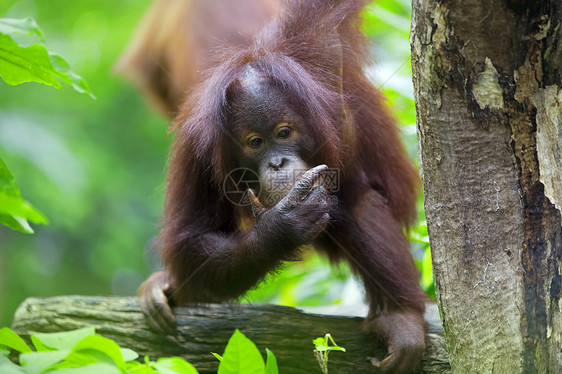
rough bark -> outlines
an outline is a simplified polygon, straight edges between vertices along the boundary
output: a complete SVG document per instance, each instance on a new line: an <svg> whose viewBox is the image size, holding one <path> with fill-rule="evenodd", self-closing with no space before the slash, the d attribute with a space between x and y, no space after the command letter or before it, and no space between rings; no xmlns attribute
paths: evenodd
<svg viewBox="0 0 562 374"><path fill-rule="evenodd" d="M561 299L562 231L560 210L562 206L562 103L561 78L562 56L562 5L561 1L511 0L478 1L414 0L411 40L420 160L437 295L453 371L459 373L562 373L562 328Z"/></svg>
<svg viewBox="0 0 562 374"><path fill-rule="evenodd" d="M236 327L253 340L263 353L267 346L276 355L281 373L304 374L321 372L312 352L312 339L330 332L339 344L347 349L346 353L331 353L329 359L329 373L369 373L374 371L366 358L375 355L382 357L385 353L384 347L373 338L358 333L363 318L324 315L305 313L293 308L271 305L223 305L195 306L175 309L178 322L178 332L174 336L158 334L148 328L135 298L67 296L46 299L29 298L17 309L12 327L16 332L25 335L36 332L57 332L93 325L98 333L115 340L120 346L133 349L141 355L148 355L152 360L161 357L180 356L192 363L200 373L216 373L219 364L210 352L222 353L229 338ZM451 372L449 364L436 307L428 306L427 319L431 326L427 336L428 347L417 373L442 374Z"/></svg>

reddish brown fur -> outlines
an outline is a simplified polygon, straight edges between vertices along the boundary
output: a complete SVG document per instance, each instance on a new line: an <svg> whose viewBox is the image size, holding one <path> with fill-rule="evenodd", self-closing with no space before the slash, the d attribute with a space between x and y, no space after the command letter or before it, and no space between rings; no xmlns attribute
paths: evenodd
<svg viewBox="0 0 562 374"><path fill-rule="evenodd" d="M345 258L364 281L372 309L366 327L380 331L397 351L410 352L411 347L401 348L399 328L377 327L377 317L383 315L404 317L399 312L414 316L409 319L419 327L422 319L425 297L418 284L418 275L402 230L413 222L416 216L415 202L418 189L418 176L401 144L397 128L385 105L383 96L364 75L363 70L368 60L365 38L361 32L359 14L366 0L288 0L283 2L280 15L261 32L247 39L247 43L236 43L223 46L179 110L172 127L177 134L170 154L163 228L158 240L164 263L170 272L174 299L179 302L192 301L217 301L237 298L290 255L280 248L276 254L251 247L249 233L240 230L240 217L251 217L250 208L233 206L223 197L222 180L235 167L228 120L229 96L243 69L249 63L292 97L292 104L304 119L312 136L316 141L317 152L303 159L310 165L326 164L342 170L341 188L337 195L339 203L324 234L313 243L336 261ZM423 345L423 336L412 359L417 360ZM227 248L226 254L216 248Z"/></svg>

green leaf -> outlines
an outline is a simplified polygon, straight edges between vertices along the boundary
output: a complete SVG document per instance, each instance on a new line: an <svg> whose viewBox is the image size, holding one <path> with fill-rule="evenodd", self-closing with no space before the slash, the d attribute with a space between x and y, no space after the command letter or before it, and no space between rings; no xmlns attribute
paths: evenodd
<svg viewBox="0 0 562 374"><path fill-rule="evenodd" d="M120 348L121 353L125 362L130 361L136 360L139 356L138 353L133 350L126 348Z"/></svg>
<svg viewBox="0 0 562 374"><path fill-rule="evenodd" d="M75 91L89 95L93 99L97 99L93 93L89 87L87 83L82 77L75 73L71 70L69 64L61 57L55 54L51 53L49 55L51 63L54 69L54 73L65 82L73 87Z"/></svg>
<svg viewBox="0 0 562 374"><path fill-rule="evenodd" d="M0 157L0 192L2 192L9 196L20 197L20 191L13 175L9 170Z"/></svg>
<svg viewBox="0 0 562 374"><path fill-rule="evenodd" d="M0 18L0 75L8 84L15 85L27 82L37 82L53 86L60 89L61 85L56 78L57 76L70 85L79 93L84 93L95 99L94 95L85 80L80 76L71 70L69 64L61 57L53 53L48 52L43 45L45 38L34 20L30 18L18 19Z"/></svg>
<svg viewBox="0 0 562 374"><path fill-rule="evenodd" d="M330 347L324 345L318 344L316 345L315 346L315 350L319 352L329 351L330 349Z"/></svg>
<svg viewBox="0 0 562 374"><path fill-rule="evenodd" d="M87 337L95 335L95 327L91 326L86 327L70 331L53 333L41 333L33 334L31 337L34 344L38 340L50 349L73 349L80 342Z"/></svg>
<svg viewBox="0 0 562 374"><path fill-rule="evenodd" d="M21 194L14 177L7 167L4 162L0 158L0 223L18 231L26 233L34 233L26 220L29 220L35 223L47 224L48 220L45 216L28 202L21 198Z"/></svg>
<svg viewBox="0 0 562 374"><path fill-rule="evenodd" d="M330 346L329 349L329 351L339 351L346 352L346 349L344 347L336 346Z"/></svg>
<svg viewBox="0 0 562 374"><path fill-rule="evenodd" d="M65 358L70 352L70 350L56 350L58 351L47 352L43 352L21 353L19 357L20 366L24 367L26 372L31 373L40 373L50 368L65 359Z"/></svg>
<svg viewBox="0 0 562 374"><path fill-rule="evenodd" d="M247 374L263 374L265 371L265 365L261 355L255 344L236 328L227 345L218 369L218 374L238 374L242 373Z"/></svg>
<svg viewBox="0 0 562 374"><path fill-rule="evenodd" d="M219 362L222 361L222 356L216 353L212 352L211 354L216 358L217 358L217 359Z"/></svg>
<svg viewBox="0 0 562 374"><path fill-rule="evenodd" d="M0 33L9 35L15 42L21 46L28 46L32 44L41 44L45 42L45 39L36 22L31 17L22 19L0 18Z"/></svg>
<svg viewBox="0 0 562 374"><path fill-rule="evenodd" d="M41 45L35 44L28 47L20 47L8 34L0 34L0 75L7 84L16 85L27 82L37 82L52 86L61 90L61 86L55 77L54 72L47 50Z"/></svg>
<svg viewBox="0 0 562 374"><path fill-rule="evenodd" d="M121 370L115 366L111 364L103 362L99 362L84 366L78 367L73 367L60 369L53 371L57 374L122 374Z"/></svg>
<svg viewBox="0 0 562 374"><path fill-rule="evenodd" d="M20 191L13 175L9 170L0 157L0 192L2 192L9 196L20 197Z"/></svg>
<svg viewBox="0 0 562 374"><path fill-rule="evenodd" d="M198 374L197 370L189 363L183 359L179 357L173 357L169 358L162 358L152 365L162 374Z"/></svg>
<svg viewBox="0 0 562 374"><path fill-rule="evenodd" d="M83 359L84 355L95 357L96 359L101 360L96 352L102 353L106 355L120 368L125 368L125 362L119 346L112 340L99 335L91 335L93 336L88 336L75 345L70 356L78 355L75 356ZM69 356L68 360L72 359Z"/></svg>
<svg viewBox="0 0 562 374"><path fill-rule="evenodd" d="M104 353L96 350L81 350L83 351L76 352L70 351L63 361L53 366L52 369L57 370L76 367L81 367L91 365L97 363L106 363L115 366L115 364L111 358Z"/></svg>
<svg viewBox="0 0 562 374"><path fill-rule="evenodd" d="M327 343L324 338L320 337L317 338L313 340L313 344L316 346L314 347L325 346Z"/></svg>
<svg viewBox="0 0 562 374"><path fill-rule="evenodd" d="M131 362L126 362L126 372L132 374L155 374L156 372L151 366L147 364L143 364L137 361L129 361Z"/></svg>
<svg viewBox="0 0 562 374"><path fill-rule="evenodd" d="M32 335L31 338L31 340L37 352L47 352L57 350L47 346L38 339Z"/></svg>
<svg viewBox="0 0 562 374"><path fill-rule="evenodd" d="M346 352L345 348L338 346L335 342L331 334L327 333L324 338L320 337L313 340L313 344L315 345L315 350L319 352L334 351L341 351ZM330 341L334 345L330 346Z"/></svg>
<svg viewBox="0 0 562 374"><path fill-rule="evenodd" d="M34 231L29 224L24 218L10 215L0 214L0 224L4 225L14 230L19 231L23 233L29 234L33 234Z"/></svg>
<svg viewBox="0 0 562 374"><path fill-rule="evenodd" d="M267 347L266 350L267 357L266 361L265 372L267 374L278 374L279 372L276 358L272 351L270 351Z"/></svg>
<svg viewBox="0 0 562 374"><path fill-rule="evenodd" d="M32 352L31 348L29 347L21 337L9 328L5 327L0 330L0 345L6 346L19 352L27 353Z"/></svg>
<svg viewBox="0 0 562 374"><path fill-rule="evenodd" d="M11 196L7 193L3 191L0 191L0 216L8 216L18 220L19 223L32 233L34 231L28 226L27 220L37 224L48 224L49 222L46 216L32 205L32 204L18 196ZM0 223L4 224L4 223L0 217ZM19 230L19 228L10 227Z"/></svg>

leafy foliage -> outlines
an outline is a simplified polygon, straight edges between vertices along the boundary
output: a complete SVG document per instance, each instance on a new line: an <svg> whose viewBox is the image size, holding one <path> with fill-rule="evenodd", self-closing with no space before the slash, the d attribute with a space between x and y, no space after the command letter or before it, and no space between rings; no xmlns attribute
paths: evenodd
<svg viewBox="0 0 562 374"><path fill-rule="evenodd" d="M324 374L328 374L328 356L331 351L337 351L346 352L346 349L337 345L331 334L327 333L324 337L319 337L313 340L313 343L315 347L314 353L318 363L323 373Z"/></svg>
<svg viewBox="0 0 562 374"><path fill-rule="evenodd" d="M135 361L140 356L135 352L126 348L121 348L112 340L96 334L93 326L66 332L35 334L31 336L35 352L28 346L25 341L9 328L0 328L0 372L10 374L70 373L77 374L115 373L172 374L197 374L197 369L180 357L162 358L155 362L151 361L145 355L145 364ZM6 348L12 349L19 352L19 366L7 358L9 352Z"/></svg>
<svg viewBox="0 0 562 374"><path fill-rule="evenodd" d="M274 355L270 350L266 349L267 357L267 363L265 363L256 345L242 333L237 328L229 340L222 357L214 352L213 354L220 362L218 370L218 374L278 374L278 369L276 359Z"/></svg>
<svg viewBox="0 0 562 374"><path fill-rule="evenodd" d="M34 45L27 47L21 47L8 35L4 34L0 34L0 75L7 84L15 85L27 82L37 82L52 86L60 89L61 85L55 78L48 54L45 48L39 45Z"/></svg>
<svg viewBox="0 0 562 374"><path fill-rule="evenodd" d="M61 86L56 77L71 85L76 91L87 94L91 97L95 98L85 80L71 70L67 62L61 57L48 51L43 45L45 41L43 34L32 18L18 19L0 18L0 75L9 85L16 85L27 82L39 82L60 89Z"/></svg>
<svg viewBox="0 0 562 374"><path fill-rule="evenodd" d="M47 224L48 220L42 213L21 197L20 191L13 176L1 158L0 161L0 223L14 229L26 233L33 233L32 228L28 225L28 220L34 223L41 224Z"/></svg>
<svg viewBox="0 0 562 374"><path fill-rule="evenodd" d="M119 347L115 341L97 334L93 326L65 332L31 334L33 349L18 335L9 328L0 328L0 373L13 374L71 373L76 374L118 373L169 374L198 374L197 370L190 363L179 357L162 358L157 361L151 361L145 355L143 363L136 361L140 356L131 349ZM223 356L212 353L220 362L217 374L279 374L276 358L272 351L266 348L266 363L256 345L241 332L237 328L227 343ZM322 337L314 339L315 354L325 367L324 373L327 374L328 353L335 350L345 352L345 348L338 346L329 333ZM19 365L11 361L8 357L11 349L19 353Z"/></svg>
<svg viewBox="0 0 562 374"><path fill-rule="evenodd" d="M86 93L95 98L84 80L71 70L67 62L59 56L49 52L41 43L45 42L43 35L34 20L30 18L20 19L0 18L0 75L9 85L16 85L27 82L39 82L59 89L62 87L55 77L59 77L64 81L74 87L78 92ZM48 224L48 219L28 202L22 199L14 178L3 161L0 158L0 223L18 231L29 233L34 233L27 220L35 223Z"/></svg>
<svg viewBox="0 0 562 374"><path fill-rule="evenodd" d="M57 75L63 90L57 92L50 86L39 84L8 85L0 78L0 157L14 174L22 196L48 215L51 226L34 226L35 236L22 235L0 225L0 325L8 325L16 307L27 295L48 296L62 294L108 294L131 295L149 272L154 261L145 252L157 230L158 217L161 211L165 161L169 140L166 133L166 122L151 111L134 88L110 73L111 66L128 41L131 33L149 2L126 1L117 3L108 0L71 2L60 0L41 2L9 0L0 2L0 15L12 19L35 18L48 38L42 45L49 51L56 51L92 85L98 99L93 101L86 95L79 95ZM28 40L42 38L42 31L40 35L31 35Z"/></svg>

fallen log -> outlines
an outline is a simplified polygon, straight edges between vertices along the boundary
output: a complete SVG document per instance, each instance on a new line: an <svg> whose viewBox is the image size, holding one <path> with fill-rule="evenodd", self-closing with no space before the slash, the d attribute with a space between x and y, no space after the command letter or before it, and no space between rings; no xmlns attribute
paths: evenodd
<svg viewBox="0 0 562 374"><path fill-rule="evenodd" d="M195 366L201 374L217 372L218 362L210 352L222 354L229 338L237 327L255 343L263 353L268 347L276 355L281 373L307 374L321 372L314 358L312 340L327 333L332 334L338 344L346 348L347 353L333 352L329 357L329 374L344 373L370 373L374 372L367 358L371 356L384 357L386 347L374 337L365 335L360 332L361 317L322 314L326 308L309 308L306 312L294 308L274 305L229 304L214 304L203 306L189 306L174 309L178 323L176 335L167 335L154 332L147 325L134 297L61 296L50 298L28 298L18 308L14 316L12 328L26 339L32 333L65 331L94 325L97 333L114 340L122 347L130 348L153 359L161 357L179 356L184 358ZM451 373L448 358L435 305L429 304L426 318L430 324L427 340L427 350L417 372L431 374ZM361 305L354 312L349 314L361 314Z"/></svg>

